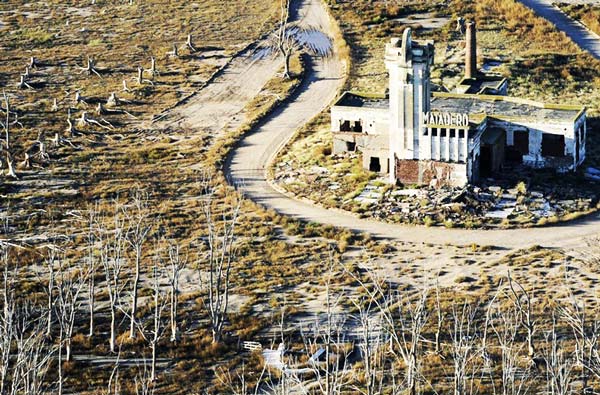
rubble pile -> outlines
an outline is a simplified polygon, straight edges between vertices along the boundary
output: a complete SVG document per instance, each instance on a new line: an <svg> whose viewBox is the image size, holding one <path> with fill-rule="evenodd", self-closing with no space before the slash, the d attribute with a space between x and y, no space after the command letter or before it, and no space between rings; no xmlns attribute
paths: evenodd
<svg viewBox="0 0 600 395"><path fill-rule="evenodd" d="M356 177L348 163L359 160L358 156L350 158L346 154L326 166L298 166L293 162L280 162L275 169L274 179L280 186L297 195L314 201L326 207L335 207L354 212L361 216L394 223L423 224L430 226L462 227L473 228L505 226L527 226L558 222L578 213L586 213L598 208L599 185L592 183L563 182L557 183L555 178L549 177L529 183L521 182L516 178L501 180L488 179L484 185L459 188L442 187L437 189L430 187L390 186L384 178L373 175L361 184L351 183L352 177ZM525 175L517 172L519 176Z"/></svg>

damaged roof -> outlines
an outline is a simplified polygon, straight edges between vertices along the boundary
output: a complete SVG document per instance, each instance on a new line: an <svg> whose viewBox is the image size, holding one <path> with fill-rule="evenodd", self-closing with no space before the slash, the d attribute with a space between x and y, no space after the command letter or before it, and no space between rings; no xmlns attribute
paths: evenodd
<svg viewBox="0 0 600 395"><path fill-rule="evenodd" d="M440 93L434 93L431 103L431 109L435 111L455 113L466 113L470 115L481 115L483 119L487 116L510 120L525 119L532 119L538 121L563 122L573 122L585 111L585 107L578 106L556 105L545 104L523 99L504 96L462 94Z"/></svg>
<svg viewBox="0 0 600 395"><path fill-rule="evenodd" d="M509 120L529 119L530 120L556 122L574 122L579 116L585 112L585 107L580 106L558 105L545 104L523 99L504 96L444 93L437 92L432 94L431 111L454 113L468 113L475 120L481 122L488 116ZM334 106L353 107L371 109L389 109L389 99L384 95L372 95L357 93L345 92Z"/></svg>

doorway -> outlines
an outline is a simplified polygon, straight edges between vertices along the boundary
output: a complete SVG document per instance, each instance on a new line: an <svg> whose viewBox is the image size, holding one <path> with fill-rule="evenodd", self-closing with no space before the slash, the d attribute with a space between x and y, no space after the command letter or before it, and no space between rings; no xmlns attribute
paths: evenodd
<svg viewBox="0 0 600 395"><path fill-rule="evenodd" d="M491 146L486 145L482 145L480 150L479 165L479 177L484 178L490 177L492 173L493 155Z"/></svg>
<svg viewBox="0 0 600 395"><path fill-rule="evenodd" d="M373 172L377 172L378 174L381 170L381 168L380 159L377 157L371 157L370 160L369 170Z"/></svg>

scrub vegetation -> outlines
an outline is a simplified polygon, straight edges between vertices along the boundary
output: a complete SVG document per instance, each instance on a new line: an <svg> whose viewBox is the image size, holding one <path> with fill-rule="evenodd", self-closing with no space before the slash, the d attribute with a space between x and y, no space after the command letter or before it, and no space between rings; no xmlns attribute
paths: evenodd
<svg viewBox="0 0 600 395"><path fill-rule="evenodd" d="M374 393L379 383L392 393L465 393L467 383L483 393L517 383L536 392L543 389L557 393L568 383L598 388L598 353L581 353L598 333L596 290L599 250L584 257L571 257L561 251L540 248L510 253L484 245L450 246L377 241L365 234L297 221L266 210L247 200L226 183L222 170L228 151L265 116L290 97L301 84L306 65L300 52L291 57L291 79L274 76L245 108L245 122L217 136L181 126L158 130L153 120L206 85L233 55L275 28L279 5L272 1L134 2L98 0L94 2L4 2L0 20L0 82L9 100L0 100L10 124L9 143L0 150L4 174L0 180L0 373L0 393L25 394L252 394L258 382L267 393L287 394L292 389L277 370L265 369L262 355L242 349L243 341L259 341L267 348L283 339L296 357L290 364L304 363L315 349L325 347L327 358L313 372L311 394ZM392 19L403 14L404 7L369 7L366 1L357 1L353 19L367 12L375 29L394 28ZM314 156L330 162L325 138L314 142ZM369 329L370 322L381 322L374 337L361 340L356 328ZM350 351L362 347L371 356L348 366ZM337 329L331 324L340 310L353 317ZM327 122L325 114L299 134L314 139L313 127ZM348 3L331 6L341 21ZM373 176L356 169L356 185ZM9 146L15 175L6 174ZM407 322L415 322L422 336L408 331ZM581 327L596 329L579 338ZM509 268L515 291L507 288ZM352 74L364 66L356 59ZM526 316L535 318L535 334ZM574 320L582 311L589 312L582 320ZM415 353L407 353L406 344L413 344ZM531 309L519 307L529 299ZM356 327L356 316L366 320Z"/></svg>

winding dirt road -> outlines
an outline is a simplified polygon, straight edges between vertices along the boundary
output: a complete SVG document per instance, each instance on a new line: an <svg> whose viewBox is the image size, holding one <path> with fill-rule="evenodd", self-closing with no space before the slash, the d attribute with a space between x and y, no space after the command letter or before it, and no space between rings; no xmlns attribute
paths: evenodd
<svg viewBox="0 0 600 395"><path fill-rule="evenodd" d="M535 244L550 247L561 247L570 248L583 246L589 237L600 235L600 213L565 225L531 229L507 230L472 230L433 228L398 225L357 218L349 213L328 210L287 196L277 191L267 180L266 170L278 152L293 135L296 130L322 111L334 99L342 85L343 65L336 52L330 58L315 58L305 81L293 98L263 121L259 127L243 139L238 147L232 152L225 169L231 181L241 189L247 197L264 206L273 209L282 214L308 221L322 223L369 233L374 236L408 242L463 245L473 243L484 245L493 245L510 249L527 247ZM317 0L307 0L305 20L312 25L331 35L332 25L322 4Z"/></svg>

